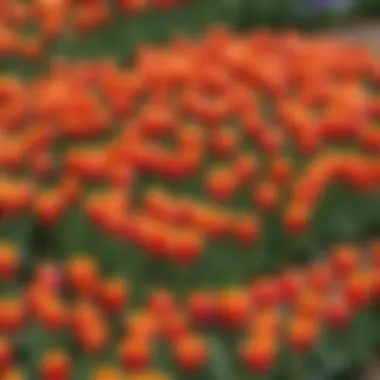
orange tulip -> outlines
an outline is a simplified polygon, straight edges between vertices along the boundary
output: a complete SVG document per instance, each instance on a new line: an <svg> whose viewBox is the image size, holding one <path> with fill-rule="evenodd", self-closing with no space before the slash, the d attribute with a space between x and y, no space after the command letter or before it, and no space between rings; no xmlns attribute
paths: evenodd
<svg viewBox="0 0 380 380"><path fill-rule="evenodd" d="M337 297L328 301L325 306L324 315L325 320L329 324L334 328L340 329L346 327L350 320L352 314L352 310L348 303L344 297Z"/></svg>
<svg viewBox="0 0 380 380"><path fill-rule="evenodd" d="M168 341L173 343L178 341L187 334L188 334L190 329L190 325L186 314L177 311L168 315L166 319L164 315L161 319L160 328L163 338L168 340Z"/></svg>
<svg viewBox="0 0 380 380"><path fill-rule="evenodd" d="M299 204L291 204L286 212L284 216L284 226L287 232L294 236L300 235L305 232L309 226L310 222L310 213L307 207L301 203Z"/></svg>
<svg viewBox="0 0 380 380"><path fill-rule="evenodd" d="M128 336L146 340L151 340L157 336L159 329L159 325L157 320L153 314L145 311L134 311L126 315L124 329L125 327L125 332Z"/></svg>
<svg viewBox="0 0 380 380"><path fill-rule="evenodd" d="M239 216L232 221L233 227L233 233L237 240L239 242L250 246L257 243L261 237L261 228L259 219L255 215L250 216L246 215L247 216Z"/></svg>
<svg viewBox="0 0 380 380"><path fill-rule="evenodd" d="M110 278L102 281L99 287L99 297L102 304L106 311L113 313L117 313L121 311L125 307L128 302L129 296L129 291L128 286L123 279L117 278Z"/></svg>
<svg viewBox="0 0 380 380"><path fill-rule="evenodd" d="M224 157L230 157L236 154L238 150L239 141L238 136L235 131L225 128L217 129L211 136L210 145L211 151L219 156Z"/></svg>
<svg viewBox="0 0 380 380"><path fill-rule="evenodd" d="M4 242L0 246L0 280L6 280L13 279L17 273L19 267L20 261L20 253L17 248L17 247L10 243Z"/></svg>
<svg viewBox="0 0 380 380"><path fill-rule="evenodd" d="M184 336L179 341L174 344L174 354L175 360L178 365L182 371L187 372L198 372L203 369L208 359L208 350L206 344L202 338L194 336Z"/></svg>
<svg viewBox="0 0 380 380"><path fill-rule="evenodd" d="M51 225L57 222L64 212L65 211L63 199L60 193L56 190L48 190L39 194L35 200L35 204L34 206L36 215L40 220L43 223L47 225Z"/></svg>
<svg viewBox="0 0 380 380"><path fill-rule="evenodd" d="M206 181L206 188L208 193L211 198L216 200L225 202L229 200L233 196L237 189L238 184L237 179L235 175L231 169L223 168L217 168L209 172Z"/></svg>
<svg viewBox="0 0 380 380"><path fill-rule="evenodd" d="M26 309L25 304L22 299L16 298L6 298L0 300L0 329L5 332L12 333L18 332L21 328L26 318Z"/></svg>
<svg viewBox="0 0 380 380"><path fill-rule="evenodd" d="M217 301L215 297L211 293L204 291L197 291L190 294L188 301L188 312L192 320L197 323L202 324L210 324L215 321L215 319L217 316Z"/></svg>
<svg viewBox="0 0 380 380"><path fill-rule="evenodd" d="M149 364L151 356L151 345L147 340L135 337L127 340L123 341L120 347L119 354L120 360L123 365L128 369L132 371L139 371L147 368Z"/></svg>
<svg viewBox="0 0 380 380"><path fill-rule="evenodd" d="M253 282L250 292L252 300L254 305L262 309L266 308L270 308L274 306L278 302L279 298L279 291L278 287L276 283L270 279L263 278L257 280Z"/></svg>
<svg viewBox="0 0 380 380"><path fill-rule="evenodd" d="M305 317L298 317L298 315L295 319L291 320L288 329L288 336L289 342L293 349L301 353L306 352L312 349L316 343L318 339L319 331L317 322L313 319Z"/></svg>
<svg viewBox="0 0 380 380"><path fill-rule="evenodd" d="M246 322L250 314L250 307L248 295L244 291L237 289L230 289L232 290L225 291L220 294L218 311L219 317L223 323L225 325L231 328L241 328Z"/></svg>
<svg viewBox="0 0 380 380"><path fill-rule="evenodd" d="M66 269L66 273L67 279L72 288L76 291L82 294L87 295L94 295L98 289L99 285L99 274L97 264L94 260L87 256L83 255L77 255L68 261Z"/></svg>
<svg viewBox="0 0 380 380"><path fill-rule="evenodd" d="M203 236L195 231L189 230L185 230L181 231L177 231L173 237L173 244L171 248L171 254L174 261L182 265L188 265L192 264L199 259L203 252L205 242Z"/></svg>
<svg viewBox="0 0 380 380"><path fill-rule="evenodd" d="M42 301L36 311L37 317L40 322L45 329L50 332L58 331L63 329L67 326L68 318L68 311L66 305L59 298L55 298L52 296L46 296Z"/></svg>
<svg viewBox="0 0 380 380"><path fill-rule="evenodd" d="M46 380L66 380L71 378L71 361L67 354L59 350L53 350L45 353L41 359L41 366L40 370L41 374L41 379Z"/></svg>
<svg viewBox="0 0 380 380"><path fill-rule="evenodd" d="M169 292L163 289L157 289L152 291L148 299L147 304L149 311L154 315L159 318L164 317L162 318L168 317L175 312L176 308L174 295Z"/></svg>
<svg viewBox="0 0 380 380"><path fill-rule="evenodd" d="M357 251L354 246L350 246L340 245L342 246L337 246L332 250L331 255L331 264L334 271L336 275L345 277L350 274L358 267L359 261L359 256Z"/></svg>
<svg viewBox="0 0 380 380"><path fill-rule="evenodd" d="M266 182L262 183L255 189L253 197L258 206L267 212L272 212L278 206L279 198L279 192L277 187L274 183Z"/></svg>
<svg viewBox="0 0 380 380"><path fill-rule="evenodd" d="M245 343L242 349L242 356L244 361L246 365L251 371L259 373L265 373L270 371L274 367L276 359L277 351L277 346L275 343L274 339L266 337L267 336L262 337L258 336L259 337L251 339L246 343Z"/></svg>
<svg viewBox="0 0 380 380"><path fill-rule="evenodd" d="M259 167L258 163L255 156L249 154L245 154L238 157L234 165L234 171L236 175L239 185L247 184L255 177L258 171Z"/></svg>

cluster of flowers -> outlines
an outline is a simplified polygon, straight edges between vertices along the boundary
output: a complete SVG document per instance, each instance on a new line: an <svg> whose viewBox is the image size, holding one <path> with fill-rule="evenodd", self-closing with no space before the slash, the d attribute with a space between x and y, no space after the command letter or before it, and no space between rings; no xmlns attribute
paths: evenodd
<svg viewBox="0 0 380 380"><path fill-rule="evenodd" d="M262 32L239 37L226 29L214 28L200 42L180 37L164 49L140 48L132 65L124 67L111 60L70 63L61 59L53 61L49 71L28 81L12 75L0 76L0 192L1 226L30 214L39 220L46 235L61 228L63 223L84 223L123 243L123 256L132 256L131 243L147 253L154 263L185 264L184 276L190 268L209 273L224 262L217 256L218 263L199 259L210 256L207 248L217 241L234 243L231 253L245 251L235 262L255 255L254 247L273 231L267 231L268 216L279 216L286 234L295 240L308 232L321 199L335 181L342 182L357 194L378 195L380 183L380 130L377 125L380 115L380 63L366 48L319 38L303 38L291 32L279 35ZM158 368L172 369L178 376L206 374L215 359L210 341L227 339L228 361L236 353L236 365L248 374L266 373L277 366L280 352L308 353L314 350L326 328L347 329L355 315L380 298L380 251L378 242L367 247L335 246L327 259L303 269L284 269L277 275L251 279L249 286L209 290L197 283L193 289L152 288L150 279L147 283L104 274L100 269L111 252L105 248L100 262L91 255L72 255L73 249L62 249L70 258L64 264L40 262L30 280L18 274L28 266L9 234L0 246L0 306L0 379L23 379L18 354L23 343L30 359L39 339L56 337L59 343L48 346L32 370L26 369L25 379L35 370L42 380L66 380L79 377L77 368L86 357L98 358L107 351L114 359L94 369L93 379L122 379L126 370L133 380L164 380L171 376L159 373ZM139 287L148 287L148 295L137 308L134 298ZM42 334L30 344L21 340L29 328ZM68 217L73 210L83 211L85 221L74 221ZM165 365L157 365L157 351L168 352ZM116 267L125 266L124 257L111 257ZM73 354L69 346L80 346L80 353ZM91 8L100 2L84 2ZM133 257L145 263L145 255ZM72 238L66 234L61 244ZM225 272L233 271L226 262ZM167 265L173 272L178 266Z"/></svg>
<svg viewBox="0 0 380 380"><path fill-rule="evenodd" d="M229 347L236 353L244 373L268 373L275 368L279 353L285 350L299 356L314 351L326 328L346 332L354 318L380 299L380 242L374 242L362 247L347 244L334 246L327 260L304 268L283 269L281 273L256 279L244 287L213 290L197 289L182 297L163 289L152 289L143 304L136 308L133 304L133 291L124 278L103 276L95 260L88 255L74 255L61 270L53 263L40 263L27 285L21 285L18 279L21 260L17 246L4 241L0 248L0 278L2 286L10 284L18 285L18 291L0 298L0 373L2 380L28 379L17 366L17 337L24 334L29 325L42 331L40 337L69 336L80 349L74 360L69 350L59 346L50 346L38 359L39 378L43 380L70 380L76 372L76 368L85 357L98 358L108 348L115 349L115 358L92 369L92 380L122 380L127 372L133 380L159 380L170 379L169 371L196 376L204 372L213 360L210 348L210 332L217 330L219 335L235 334L234 347ZM167 344L170 356L167 376L154 369L154 351L158 342ZM37 343L32 341L26 349L33 350Z"/></svg>
<svg viewBox="0 0 380 380"><path fill-rule="evenodd" d="M16 0L3 0L0 5L0 56L20 56L24 58L33 59L39 58L45 48L64 34L71 33L89 33L105 25L113 19L113 15L116 11L130 16L134 16L152 10L166 10L189 2L185 0L119 0L114 2L102 0L34 0L28 1ZM35 33L30 34L31 30Z"/></svg>
<svg viewBox="0 0 380 380"><path fill-rule="evenodd" d="M46 225L51 227L64 218L70 208L83 207L88 221L113 237L136 244L155 257L190 263L198 259L209 242L228 237L250 248L263 236L262 218L269 214L281 215L286 232L296 237L307 232L320 200L330 185L340 180L363 194L377 193L380 182L380 129L376 126L380 115L380 99L377 90L380 80L380 64L372 54L364 48L319 38L306 39L291 33L281 35L256 33L242 37L222 28L214 28L200 42L179 38L165 49L141 48L132 67L123 67L112 61L72 63L60 60L53 61L50 72L26 82L15 76L7 75L0 78L0 115L1 137L0 164L4 174L0 180L0 201L3 218L31 211ZM237 200L244 203L244 210L234 207ZM184 194L178 194L178 186L186 189Z"/></svg>

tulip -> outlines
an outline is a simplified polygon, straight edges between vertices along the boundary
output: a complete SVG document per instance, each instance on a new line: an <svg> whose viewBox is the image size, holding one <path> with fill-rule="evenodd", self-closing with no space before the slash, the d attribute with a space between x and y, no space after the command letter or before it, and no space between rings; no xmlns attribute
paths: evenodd
<svg viewBox="0 0 380 380"><path fill-rule="evenodd" d="M41 360L41 369L40 367L41 375L42 380L66 380L71 378L71 361L67 354L59 350L52 351L46 352L43 356Z"/></svg>
<svg viewBox="0 0 380 380"><path fill-rule="evenodd" d="M202 370L207 362L208 358L208 349L206 344L203 339L195 336L185 336L175 343L174 348L174 354L175 360L177 364L183 372L196 373Z"/></svg>

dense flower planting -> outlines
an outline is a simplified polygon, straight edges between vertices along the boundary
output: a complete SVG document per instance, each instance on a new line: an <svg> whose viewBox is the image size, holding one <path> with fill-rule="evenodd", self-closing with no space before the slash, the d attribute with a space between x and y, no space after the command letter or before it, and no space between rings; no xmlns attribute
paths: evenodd
<svg viewBox="0 0 380 380"><path fill-rule="evenodd" d="M145 380L184 379L238 380L254 377L273 379L308 379L307 373L324 371L324 377L364 358L378 342L377 327L380 274L379 226L380 148L380 61L363 47L320 38L303 38L296 34L257 32L242 37L222 28L215 28L199 41L180 37L164 48L140 48L129 67L110 59L76 62L60 59L53 60L47 73L25 80L12 74L0 76L0 202L1 208L0 243L0 370L4 379L40 378L44 380L117 379Z"/></svg>
<svg viewBox="0 0 380 380"><path fill-rule="evenodd" d="M151 289L145 303L132 309L134 290L123 277L105 276L91 255L76 254L61 269L52 261L40 262L28 283L20 286L20 252L15 244L3 242L0 251L0 278L3 286L11 286L12 292L1 296L0 329L4 334L0 341L0 369L4 379L29 379L32 373L37 373L40 379L49 380L78 378L105 379L131 379L161 379L184 378L188 375L200 378L219 378L215 366L223 365L220 361L227 360L229 369L235 376L262 375L269 379L291 379L295 370L306 375L298 360L306 361L312 358L322 365L334 351L343 353L345 362L353 361L358 352L347 352L358 340L356 322L359 315L366 315L373 329L378 327L379 310L372 307L378 304L380 293L380 243L376 241L361 247L346 244L333 246L327 261L300 268L284 269L276 275L258 277L243 287L231 287L215 290L196 289L181 297L176 292L158 288ZM18 356L23 344L27 350L37 349L39 355L27 370L19 369ZM374 335L364 336L366 346L360 345L360 350L372 348L376 341ZM34 342L23 343L22 337L31 335ZM215 338L222 358L215 351ZM24 354L30 361L31 351ZM286 362L279 360L286 354ZM90 362L92 366L81 371Z"/></svg>
<svg viewBox="0 0 380 380"><path fill-rule="evenodd" d="M73 34L78 36L96 31L111 22L116 13L125 15L125 21L140 14L153 11L164 11L190 2L186 0L119 0L115 1L97 0L32 0L28 1L16 0L3 0L0 4L0 57L12 56L33 59L39 58L46 48L56 42L62 35Z"/></svg>

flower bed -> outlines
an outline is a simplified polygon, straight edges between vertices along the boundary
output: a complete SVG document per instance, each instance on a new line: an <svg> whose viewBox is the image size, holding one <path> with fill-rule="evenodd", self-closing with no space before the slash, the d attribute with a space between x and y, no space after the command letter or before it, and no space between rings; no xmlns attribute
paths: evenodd
<svg viewBox="0 0 380 380"><path fill-rule="evenodd" d="M380 225L380 130L377 123L380 116L380 62L363 47L324 38L303 38L296 34L257 32L241 36L223 28L214 28L201 39L178 38L163 48L139 48L131 65L123 65L112 59L74 61L55 58L45 73L26 79L7 73L0 78L1 169L0 188L1 219L0 276L1 281L0 326L5 338L0 342L0 367L6 380L16 378L18 366L28 379L42 376L42 380L83 379L119 379L121 370L136 379L245 379L254 376L271 379L307 379L312 372L328 377L367 357L377 344L378 244Z"/></svg>

